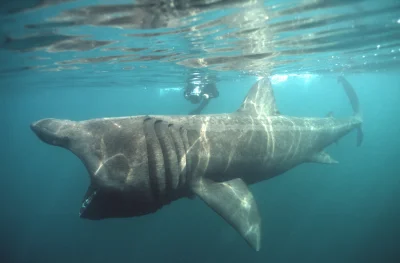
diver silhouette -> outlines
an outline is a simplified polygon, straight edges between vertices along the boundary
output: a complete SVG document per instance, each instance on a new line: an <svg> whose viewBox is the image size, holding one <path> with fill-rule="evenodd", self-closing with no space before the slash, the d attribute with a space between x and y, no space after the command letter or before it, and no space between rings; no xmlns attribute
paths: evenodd
<svg viewBox="0 0 400 263"><path fill-rule="evenodd" d="M200 114L203 109L208 105L211 99L216 98L219 96L219 92L216 87L216 83L208 83L204 85L194 85L190 82L186 87L184 91L184 95L185 99L190 101L193 104L200 104L197 108L190 112L189 115L193 115Z"/></svg>

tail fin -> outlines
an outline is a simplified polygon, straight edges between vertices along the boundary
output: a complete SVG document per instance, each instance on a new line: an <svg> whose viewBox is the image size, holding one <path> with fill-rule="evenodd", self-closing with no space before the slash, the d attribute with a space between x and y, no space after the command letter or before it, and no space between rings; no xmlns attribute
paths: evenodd
<svg viewBox="0 0 400 263"><path fill-rule="evenodd" d="M338 82L341 83L349 99L352 106L355 117L360 115L360 110L358 97L354 90L354 89L350 83L342 76L339 76L338 78Z"/></svg>
<svg viewBox="0 0 400 263"><path fill-rule="evenodd" d="M342 76L339 76L337 79L338 82L341 83L350 101L351 105L353 109L354 116L360 123L360 124L357 128L357 146L360 146L362 143L364 135L361 127L362 117L360 109L359 100L357 95L354 89L350 83Z"/></svg>

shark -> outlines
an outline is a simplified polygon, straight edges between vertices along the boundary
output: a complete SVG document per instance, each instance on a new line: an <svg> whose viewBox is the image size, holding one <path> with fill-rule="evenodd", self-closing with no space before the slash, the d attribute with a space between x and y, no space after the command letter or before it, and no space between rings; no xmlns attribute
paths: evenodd
<svg viewBox="0 0 400 263"><path fill-rule="evenodd" d="M345 118L335 118L331 115L322 118L316 117L294 117L281 114L277 108L272 86L269 78L261 78L250 89L239 109L231 113L195 115L147 115L93 119L78 121L50 118L40 119L29 126L39 139L48 144L68 149L82 161L90 177L90 184L83 198L79 213L81 218L95 220L143 216L155 212L178 199L198 197L235 229L254 250L259 251L261 247L262 222L255 198L251 192L249 186L277 176L303 163L310 162L329 164L338 163L324 149L353 130L357 130L357 145L361 145L363 137L362 128L362 120L358 98L352 86L343 76L338 79L342 85L353 108L353 114Z"/></svg>

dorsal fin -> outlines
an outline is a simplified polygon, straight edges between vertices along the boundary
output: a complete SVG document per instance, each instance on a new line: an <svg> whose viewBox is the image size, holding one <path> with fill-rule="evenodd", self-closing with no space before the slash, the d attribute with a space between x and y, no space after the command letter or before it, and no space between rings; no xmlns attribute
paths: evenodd
<svg viewBox="0 0 400 263"><path fill-rule="evenodd" d="M240 108L239 108L237 112L252 115L258 116L265 115L269 116L278 115L279 113L276 106L275 99L273 91L270 80L267 78L263 78L256 82L252 87L248 93Z"/></svg>

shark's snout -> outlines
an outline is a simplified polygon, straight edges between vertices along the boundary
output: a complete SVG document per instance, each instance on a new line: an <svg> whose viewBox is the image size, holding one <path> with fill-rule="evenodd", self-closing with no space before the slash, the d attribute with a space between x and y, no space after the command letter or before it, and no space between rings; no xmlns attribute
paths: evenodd
<svg viewBox="0 0 400 263"><path fill-rule="evenodd" d="M30 126L31 129L42 141L52 145L59 146L65 146L68 142L68 137L63 126L65 126L65 121L61 120L53 119L45 119L32 123Z"/></svg>

